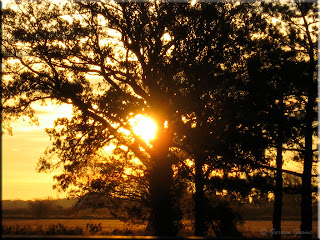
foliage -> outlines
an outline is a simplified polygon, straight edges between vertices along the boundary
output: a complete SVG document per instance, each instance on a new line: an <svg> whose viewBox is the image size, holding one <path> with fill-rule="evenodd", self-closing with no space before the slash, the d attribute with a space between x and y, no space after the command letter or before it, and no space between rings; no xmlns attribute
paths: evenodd
<svg viewBox="0 0 320 240"><path fill-rule="evenodd" d="M38 171L62 170L56 177L55 189L69 192L71 196L80 197L77 205L79 209L90 206L110 208L113 216L125 220L148 222L156 235L176 235L182 218L178 202L188 191L194 194L194 206L196 226L207 218L204 206L210 207L215 222L213 226L216 235L226 235L226 227L235 226L231 219L237 217L227 205L213 206L206 197L217 191L229 191L235 199L244 199L273 191L274 180L268 176L272 168L273 151L281 134L286 147L293 149L298 157L306 156L311 162L303 175L302 188L310 187L312 160L312 136L318 128L312 126L316 117L315 65L317 56L315 50L316 27L309 28L307 18L316 21L313 4L297 4L300 16L294 12L292 6L273 3L237 3L229 2L182 4L163 2L149 2L69 1L57 4L47 1L35 2L17 2L3 11L4 33L3 43L4 67L2 87L2 110L6 124L12 118L26 115L36 123L33 106L39 101L43 103L49 100L73 105L73 117L56 119L54 128L46 130L52 141L38 165ZM129 120L138 114L149 116L157 122L158 130L156 138L148 142L134 132ZM32 206L39 216L44 215L42 202ZM312 79L306 88L302 83L305 78ZM279 22L273 23L272 18L277 18ZM228 215L220 214L222 208ZM306 28L304 33L299 25ZM301 25L299 18L305 21ZM232 233L237 234L235 227Z"/></svg>
<svg viewBox="0 0 320 240"><path fill-rule="evenodd" d="M101 231L101 223L97 224L99 225L95 224L89 223L86 225L86 230L90 232L89 233L94 235L95 234Z"/></svg>
<svg viewBox="0 0 320 240"><path fill-rule="evenodd" d="M211 207L210 212L210 218L207 220L209 221L212 229L216 237L223 236L241 237L242 233L238 230L239 225L243 224L242 218L238 213L234 212L234 211L227 202L219 202L217 203Z"/></svg>

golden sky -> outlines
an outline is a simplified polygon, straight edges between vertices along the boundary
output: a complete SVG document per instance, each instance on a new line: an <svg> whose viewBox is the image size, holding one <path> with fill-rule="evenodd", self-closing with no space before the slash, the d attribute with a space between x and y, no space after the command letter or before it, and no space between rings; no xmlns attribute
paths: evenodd
<svg viewBox="0 0 320 240"><path fill-rule="evenodd" d="M45 133L44 129L53 127L54 120L60 117L71 117L72 111L71 105L65 104L60 106L49 104L46 106L41 106L38 104L34 104L36 115L39 119L39 126L31 126L28 122L21 119L16 120L11 123L13 130L13 136L6 134L2 136L2 200L9 200L17 199L28 200L39 198L43 199L48 197L57 198L62 198L67 195L64 193L58 193L58 191L52 189L53 182L53 176L59 173L58 171L51 173L38 173L36 170L37 162L45 150L50 144L49 136ZM145 117L141 115L136 115L130 121L136 134L140 136L147 142L154 138L157 130L155 122L150 118Z"/></svg>
<svg viewBox="0 0 320 240"><path fill-rule="evenodd" d="M37 106L37 115L39 119L39 126L30 126L27 119L25 122L21 118L12 122L13 131L13 135L4 134L2 137L2 200L15 199L19 199L26 200L38 198L55 197L61 198L65 197L65 193L59 193L55 190L52 189L54 173L39 173L36 171L36 167L38 160L42 155L46 147L50 145L50 141L49 137L43 129L53 127L53 121L58 117L65 117L70 116L71 110L70 106L66 105L59 107L50 104L47 106Z"/></svg>

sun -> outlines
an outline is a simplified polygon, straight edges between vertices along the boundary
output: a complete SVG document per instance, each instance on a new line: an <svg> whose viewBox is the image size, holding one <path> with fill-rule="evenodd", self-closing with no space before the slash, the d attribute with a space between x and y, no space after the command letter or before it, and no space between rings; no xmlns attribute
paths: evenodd
<svg viewBox="0 0 320 240"><path fill-rule="evenodd" d="M141 137L144 141L149 142L155 138L156 137L157 127L156 123L155 122L152 118L147 117L140 114L137 115L129 120L130 123L133 128L134 133Z"/></svg>

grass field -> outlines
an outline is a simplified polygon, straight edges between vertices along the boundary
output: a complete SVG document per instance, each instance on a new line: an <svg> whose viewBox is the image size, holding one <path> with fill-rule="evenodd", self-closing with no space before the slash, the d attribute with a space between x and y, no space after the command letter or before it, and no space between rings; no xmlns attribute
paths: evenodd
<svg viewBox="0 0 320 240"><path fill-rule="evenodd" d="M261 238L266 237L272 237L272 222L271 220L269 221L245 221L243 226L241 227L240 228L245 235L249 237L257 237ZM301 222L299 221L282 221L282 228L281 235L282 233L282 238L291 238L295 237L300 238L300 226ZM316 238L318 237L318 223L317 221L313 221L313 237Z"/></svg>
<svg viewBox="0 0 320 240"><path fill-rule="evenodd" d="M68 233L82 234L117 235L143 235L145 225L141 225L124 223L118 220L108 219L110 220L96 219L24 219L2 219L2 225L6 227L25 229L50 229L53 231L61 231L61 227L75 230ZM238 227L243 233L245 237L268 238L272 237L272 221L245 221L243 225ZM299 238L300 226L300 221L282 221L282 238L292 238L294 237ZM317 221L313 221L313 235L315 239L317 237L318 229ZM190 226L187 232L191 233ZM183 224L188 225L188 221ZM55 225L55 230L51 228ZM82 228L82 232L78 231Z"/></svg>
<svg viewBox="0 0 320 240"><path fill-rule="evenodd" d="M140 234L144 233L145 225L132 224L121 222L120 220L110 219L45 219L2 219L2 228L3 232L8 232L8 234L14 234L15 232L21 234L28 234L28 232L35 234L38 234L38 232L46 234L64 234L62 233L71 234L90 235L94 234L105 235L121 235Z"/></svg>

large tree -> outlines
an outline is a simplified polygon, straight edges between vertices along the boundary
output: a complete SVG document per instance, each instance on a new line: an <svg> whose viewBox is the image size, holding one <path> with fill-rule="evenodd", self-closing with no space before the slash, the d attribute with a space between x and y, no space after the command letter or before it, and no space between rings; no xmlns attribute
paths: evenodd
<svg viewBox="0 0 320 240"><path fill-rule="evenodd" d="M128 3L114 4L107 2L81 2L77 1L60 5L44 2L19 3L16 7L4 11L4 32L3 51L5 58L4 73L8 76L2 84L3 112L6 116L19 116L23 114L33 117L32 102L50 99L74 105L73 117L69 119L61 119L56 122L56 128L49 132L53 140L53 147L47 150L47 156L41 160L41 167L45 169L57 166L48 162L53 152L59 155L59 164L63 164L64 172L55 179L64 190L81 177L86 165L98 151L113 139L120 145L126 146L141 162L145 166L144 173L148 182L147 190L150 197L151 217L155 233L159 235L174 235L176 231L171 192L172 178L171 160L169 153L173 138L172 122L179 113L173 103L173 97L181 95L176 87L169 87L177 70L171 62L170 52L175 41L166 39L164 34L170 34L167 26L176 25L176 13L182 6L170 4L146 3ZM158 128L157 137L149 144L135 134L129 122L130 117L139 113L151 117L157 122Z"/></svg>
<svg viewBox="0 0 320 240"><path fill-rule="evenodd" d="M194 196L195 204L195 235L204 236L208 226L207 201L205 195L205 183L212 173L219 170L228 173L239 171L241 167L251 162L254 158L244 160L244 154L236 156L235 150L239 153L242 149L246 154L254 148L258 149L257 142L249 149L245 149L228 137L235 134L240 123L234 120L237 108L238 87L245 78L246 71L245 66L248 47L252 41L251 36L260 32L264 22L257 13L255 5L245 4L207 3L200 3L186 9L184 15L183 32L175 32L174 36L176 40L183 39L183 45L177 45L175 50L178 54L176 58L181 69L181 73L176 76L185 86L181 91L186 97L183 103L175 102L183 118L183 122L177 121L175 125L176 135L174 146L182 152L180 161L182 169L187 167L188 163L193 162L193 166L188 170L195 188ZM260 146L259 151L264 150Z"/></svg>
<svg viewBox="0 0 320 240"><path fill-rule="evenodd" d="M295 53L282 51L278 46L275 46L273 41L268 41L268 43L263 43L264 47L256 47L260 50L252 57L248 64L250 79L251 79L247 87L256 92L251 94L250 102L258 107L254 110L258 113L253 123L261 125L264 133L264 137L267 141L266 148L269 152L275 152L276 166L275 187L273 191L275 195L273 223L274 231L273 237L279 239L281 230L281 216L282 202L283 180L282 171L283 173L283 153L291 148L294 148L294 140L300 133L301 123L296 116L300 114L300 103L293 100L299 91L296 85L298 77L302 69L300 65L295 64Z"/></svg>
<svg viewBox="0 0 320 240"><path fill-rule="evenodd" d="M296 146L293 150L297 152L303 160L302 188L301 191L301 224L302 238L311 239L312 235L312 170L316 151L314 138L317 131L317 72L316 63L318 58L317 51L318 22L317 11L317 2L294 1L284 5L280 3L265 4L268 14L277 22L277 26L272 35L279 46L288 51L292 51L296 53L296 57L290 69L291 73L296 72L296 74L291 76L291 80L296 80L295 83L298 90L292 98L296 100L300 106L296 108L300 113L296 118L301 121L301 127L296 129L299 134L294 140Z"/></svg>
<svg viewBox="0 0 320 240"><path fill-rule="evenodd" d="M25 115L34 118L32 103L49 99L74 106L72 118L57 119L54 128L47 131L53 141L52 147L48 149L39 163L39 170L48 170L63 166L63 173L55 177L58 182L56 186L66 191L72 185L81 190L81 194L104 192L113 197L133 197L143 201L151 210L150 218L156 235L175 235L177 224L172 202L172 166L176 161L172 151L174 137L178 130L176 126L184 125L183 116L189 118L197 108L204 107L197 104L188 109L190 98L188 94L200 80L202 91L208 81L224 83L221 74L216 79L192 79L188 84L183 74L188 66L182 64L192 60L202 51L211 62L206 68L229 72L223 66L226 57L232 59L232 46L238 55L236 43L231 37L237 34L234 30L237 22L233 21L233 13L239 14L239 10L231 4L207 5L203 4L197 6L163 3L121 3L76 1L57 5L47 2L20 3L4 11L4 40L3 51L5 58L5 80L3 84L3 112L7 118ZM137 114L143 114L152 118L157 122L158 128L157 136L152 142L147 143L133 131L129 120ZM103 156L103 148L108 145L118 145L118 157L126 160L122 163L114 157ZM202 23L194 19L203 14L207 22L205 27L193 32ZM58 162L51 161L54 153L58 155ZM188 49L189 38L193 38L195 42ZM201 51L196 46L203 42L204 37L204 47ZM193 155L199 155L199 150L193 149ZM140 165L136 166L135 157L139 159ZM211 16L210 9L215 11L216 15ZM196 140L191 133L189 141ZM181 55L182 48L188 55ZM213 33L217 35L208 42ZM188 22L197 26L189 27ZM210 48L209 52L205 54L206 48ZM220 42L215 44L214 39Z"/></svg>
<svg viewBox="0 0 320 240"><path fill-rule="evenodd" d="M182 35L188 35L183 49L178 49L180 63L188 67L184 69L181 78L186 86L185 91L190 99L188 105L182 105L179 111L183 112L184 123L177 124L178 133L181 140L176 142L176 147L183 151L187 156L188 161L192 160L194 165L188 168L186 161L181 167L188 170L195 187L195 235L203 236L207 230L208 222L208 202L205 195L208 180L212 177L212 173L219 171L225 174L244 174L251 173L254 168L257 172L268 162L263 153L268 146L266 138L263 133L265 130L259 119L263 110L262 105L253 100L258 94L257 89L265 90L261 83L254 78L251 82L253 87L245 89L250 81L247 66L247 62L254 51L259 51L255 45L260 40L254 40L253 36L262 34L267 25L267 21L261 17L261 9L258 4L253 5L247 4L236 5L221 3L207 4L196 4L196 9L201 9L201 12L189 10L188 14L192 16L184 23L190 27ZM214 181L210 181L210 190L213 191ZM263 103L262 96L259 103Z"/></svg>
<svg viewBox="0 0 320 240"><path fill-rule="evenodd" d="M144 200L149 199L148 206L152 209L150 217L157 235L172 235L176 232L174 211L172 201L172 164L175 163L170 147L174 146L175 125L184 124L183 116L191 113L182 110L190 99L187 93L193 87L185 82L182 74L186 67L180 63L186 62L182 58L202 57L185 45L194 32L188 30L187 23L204 12L207 23L205 28L200 28L200 33L196 33L195 43L205 37L204 52L206 48L213 48L206 54L213 62L207 67L219 70L226 54L230 60L232 53L229 45L235 45L230 34L236 24L231 13L237 13L237 8L225 16L218 11L226 13L233 8L233 4L203 5L193 8L188 5L161 3L121 3L76 1L55 5L48 2L34 3L20 3L15 7L4 11L4 43L5 69L6 79L3 83L3 111L6 117L26 115L33 117L32 103L49 99L75 106L72 119L63 118L56 121L55 128L47 131L53 140L53 144L39 163L39 170L46 170L62 165L64 173L56 177L59 187L65 190L74 185L82 190L82 194L100 189L117 196L121 193L133 196L133 190L142 188L137 197ZM133 131L129 119L137 114L144 114L154 119L158 126L157 137L151 143L147 143ZM124 152L121 156L128 160L138 157L141 165L138 170L143 172L140 178L128 173L128 169L132 169L128 161L124 167L102 156L101 151L107 144L116 144ZM216 46L213 41L207 42L208 36L221 30L225 32L216 36L219 42ZM130 179L119 185L115 183L115 178L130 175ZM188 56L180 55L182 48L191 50ZM58 162L50 162L53 153L59 156ZM212 16L207 10L215 10L216 15ZM202 34L206 27L212 33ZM209 79L200 80L208 83ZM198 80L190 83L196 85ZM218 55L213 59L213 53ZM147 192L149 197L143 197ZM195 30L195 26L190 29Z"/></svg>

